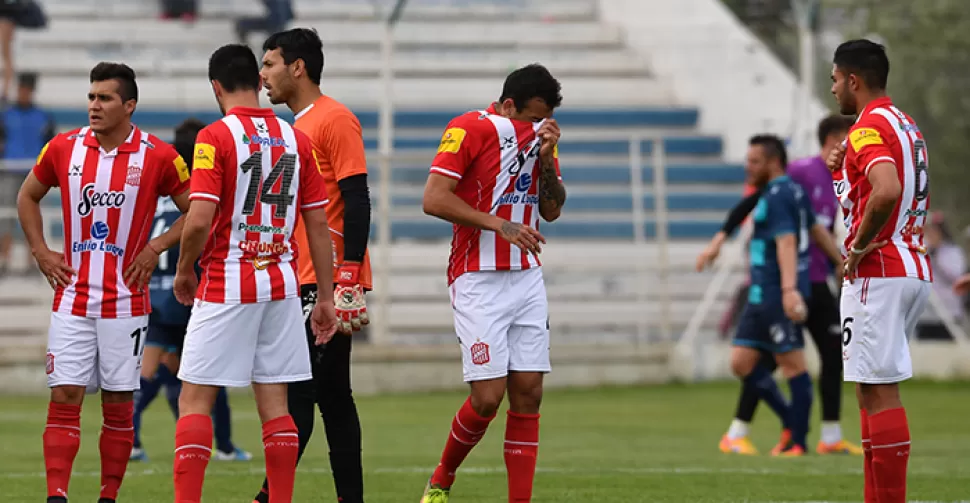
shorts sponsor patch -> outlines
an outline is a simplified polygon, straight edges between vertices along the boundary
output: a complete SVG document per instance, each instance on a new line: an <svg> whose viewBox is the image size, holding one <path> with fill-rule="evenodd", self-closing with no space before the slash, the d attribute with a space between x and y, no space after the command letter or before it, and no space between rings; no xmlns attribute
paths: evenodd
<svg viewBox="0 0 970 503"><path fill-rule="evenodd" d="M54 372L54 355L49 352L46 355L46 374L49 375Z"/></svg>

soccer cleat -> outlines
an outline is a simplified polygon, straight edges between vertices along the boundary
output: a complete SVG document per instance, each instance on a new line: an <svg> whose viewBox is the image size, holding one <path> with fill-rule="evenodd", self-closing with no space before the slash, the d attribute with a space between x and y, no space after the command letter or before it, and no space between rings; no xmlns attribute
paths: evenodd
<svg viewBox="0 0 970 503"><path fill-rule="evenodd" d="M131 461L136 461L147 462L148 458L146 452L143 450L145 449L133 447L129 459Z"/></svg>
<svg viewBox="0 0 970 503"><path fill-rule="evenodd" d="M776 455L779 457L798 457L805 456L807 451L799 445L795 444L791 444L787 449L785 449Z"/></svg>
<svg viewBox="0 0 970 503"><path fill-rule="evenodd" d="M841 440L834 443L824 443L820 441L817 446L816 452L823 455L830 454L861 455L863 454L863 448L845 440Z"/></svg>
<svg viewBox="0 0 970 503"><path fill-rule="evenodd" d="M719 445L721 452L726 453L732 453L746 455L757 455L758 453L757 449L750 441L747 436L735 439L731 439L726 433L722 438Z"/></svg>
<svg viewBox="0 0 970 503"><path fill-rule="evenodd" d="M249 461L253 458L251 454L241 449L237 448L231 452L223 452L216 449L214 457L212 459L219 461Z"/></svg>
<svg viewBox="0 0 970 503"><path fill-rule="evenodd" d="M437 485L432 485L430 478L420 502L421 503L448 503L450 495L450 488L443 488Z"/></svg>
<svg viewBox="0 0 970 503"><path fill-rule="evenodd" d="M771 455L776 456L780 455L784 451L790 448L793 444L792 445L791 431L787 428L782 431L779 441L771 451Z"/></svg>

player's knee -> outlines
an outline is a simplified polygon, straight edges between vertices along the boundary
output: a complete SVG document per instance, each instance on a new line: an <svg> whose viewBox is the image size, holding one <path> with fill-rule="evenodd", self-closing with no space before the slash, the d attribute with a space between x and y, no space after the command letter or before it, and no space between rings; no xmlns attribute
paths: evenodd
<svg viewBox="0 0 970 503"><path fill-rule="evenodd" d="M59 386L51 389L51 395L50 399L52 403L68 405L81 405L83 401L85 393L85 388L77 386Z"/></svg>
<svg viewBox="0 0 970 503"><path fill-rule="evenodd" d="M757 363L757 359L753 358L741 351L732 352L730 364L732 372L738 378L743 379L751 373Z"/></svg>
<svg viewBox="0 0 970 503"><path fill-rule="evenodd" d="M490 386L472 386L471 403L472 407L479 416L484 417L490 417L494 415L501 404L505 393L504 379L501 386L494 385ZM494 381L489 384L497 384Z"/></svg>
<svg viewBox="0 0 970 503"><path fill-rule="evenodd" d="M510 410L517 413L530 414L535 414L539 412L543 393L543 389L541 384L530 388L522 389L509 389L509 396Z"/></svg>
<svg viewBox="0 0 970 503"><path fill-rule="evenodd" d="M871 415L890 409L901 407L902 405L897 384L859 384L858 393L860 397L861 404L867 411Z"/></svg>
<svg viewBox="0 0 970 503"><path fill-rule="evenodd" d="M106 391L102 390L101 395L102 403L124 403L132 401L134 397L134 391Z"/></svg>

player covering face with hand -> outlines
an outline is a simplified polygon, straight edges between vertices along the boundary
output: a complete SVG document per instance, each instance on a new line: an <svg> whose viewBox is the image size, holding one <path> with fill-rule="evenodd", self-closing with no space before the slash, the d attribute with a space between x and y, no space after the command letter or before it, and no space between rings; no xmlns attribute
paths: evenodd
<svg viewBox="0 0 970 503"><path fill-rule="evenodd" d="M538 220L554 221L559 217L567 194L560 179L557 149L560 131L551 114L561 104L560 85L544 66L535 64L516 70L507 77L500 99L485 110L465 113L449 122L432 165L424 195L424 212L455 224L448 274L456 330L461 347L465 381L470 383L471 394L454 417L441 459L426 487L421 503L447 503L458 467L485 433L507 391L509 400L505 437L505 461L508 473L509 502L531 502L539 439L539 408L544 374L550 371L548 305L538 256L545 240L538 230Z"/></svg>
<svg viewBox="0 0 970 503"><path fill-rule="evenodd" d="M332 292L332 249L324 209L328 199L308 137L259 105L260 76L255 54L245 45L226 45L214 52L209 62L209 78L224 118L200 131L194 150L191 202L182 235L174 292L180 303L193 306L178 376L183 382L175 442L174 478L176 502L200 502L204 475L211 453L212 425L209 413L220 386L244 387L252 384L262 426L267 475L275 503L291 503L299 444L296 426L288 413L286 384L311 379L311 368L299 296L296 262L298 252L309 252L318 277L327 279L317 286L322 295L310 315L317 345L329 341L336 329ZM292 232L302 216L307 228L308 250L298 250ZM200 285L194 266L200 255L203 272Z"/></svg>

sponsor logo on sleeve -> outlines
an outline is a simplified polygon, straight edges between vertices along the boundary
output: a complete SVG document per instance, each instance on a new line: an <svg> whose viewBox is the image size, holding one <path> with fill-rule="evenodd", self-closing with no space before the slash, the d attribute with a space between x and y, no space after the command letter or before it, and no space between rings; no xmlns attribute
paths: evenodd
<svg viewBox="0 0 970 503"><path fill-rule="evenodd" d="M871 145L881 145L884 143L879 132L875 129L871 128L860 128L851 132L849 136L849 140L853 148L856 152L860 151L863 147Z"/></svg>
<svg viewBox="0 0 970 503"><path fill-rule="evenodd" d="M455 128L448 128L443 135L437 153L455 153L459 152L462 143L466 135L466 130L462 128L453 127Z"/></svg>
<svg viewBox="0 0 970 503"><path fill-rule="evenodd" d="M177 155L173 162L179 178L179 182L184 182L189 181L190 175L187 164L181 155Z"/></svg>
<svg viewBox="0 0 970 503"><path fill-rule="evenodd" d="M215 151L215 146L204 143L197 143L194 148L193 165L193 169L200 170L213 169L214 165Z"/></svg>

